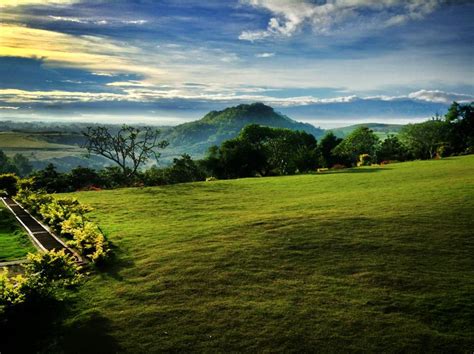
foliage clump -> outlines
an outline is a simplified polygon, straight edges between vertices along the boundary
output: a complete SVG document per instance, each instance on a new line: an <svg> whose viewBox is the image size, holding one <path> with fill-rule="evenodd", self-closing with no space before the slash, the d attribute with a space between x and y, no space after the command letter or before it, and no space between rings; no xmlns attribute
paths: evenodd
<svg viewBox="0 0 474 354"><path fill-rule="evenodd" d="M8 173L4 174L0 174L0 190L6 191L5 192L9 195L15 195L17 191L17 188L18 178L15 174L11 173Z"/></svg>
<svg viewBox="0 0 474 354"><path fill-rule="evenodd" d="M105 236L98 226L88 218L87 214L92 210L92 208L79 202L76 198L63 197L63 198L54 197L41 191L34 191L27 188L21 188L16 197L20 203L34 215L38 217L50 227L55 232L63 236L68 240L67 243L78 250L84 256L92 262L97 264L105 261L110 254L110 246Z"/></svg>
<svg viewBox="0 0 474 354"><path fill-rule="evenodd" d="M4 268L0 275L0 314L3 312L13 311L17 306L38 304L47 299L58 297L63 289L74 287L79 284L83 276L80 272L81 268L72 255L66 254L64 250L55 251L55 249L44 253L28 254L27 263L23 265L24 269L24 273L20 275L10 276L8 269Z"/></svg>

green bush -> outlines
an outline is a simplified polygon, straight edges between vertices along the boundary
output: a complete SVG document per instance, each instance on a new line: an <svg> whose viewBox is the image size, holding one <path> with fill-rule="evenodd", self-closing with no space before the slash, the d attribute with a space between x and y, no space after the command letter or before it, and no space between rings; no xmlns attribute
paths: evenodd
<svg viewBox="0 0 474 354"><path fill-rule="evenodd" d="M76 198L53 198L52 196L40 191L31 191L25 182L26 187L18 192L17 200L27 209L33 214L38 217L50 227L54 232L63 236L69 240L68 244L77 249L82 255L86 257L94 263L104 262L110 253L110 247L104 235L96 224L87 219L87 214L93 209L88 206L81 204Z"/></svg>
<svg viewBox="0 0 474 354"><path fill-rule="evenodd" d="M66 254L64 250L56 251L52 250L44 253L32 254L28 254L28 261L24 266L24 275L10 276L6 267L0 275L0 312L11 309L20 304L34 304L40 302L45 299L58 296L58 290L78 285L83 277L80 273L80 268L73 256Z"/></svg>
<svg viewBox="0 0 474 354"><path fill-rule="evenodd" d="M104 262L111 251L110 250L107 240L96 224L92 222L83 220L84 218L76 214L72 214L69 219L64 221L61 223L62 229L62 234L71 235L71 239L68 244L80 251L83 255L89 259L94 263Z"/></svg>
<svg viewBox="0 0 474 354"><path fill-rule="evenodd" d="M17 195L16 194L18 190L18 178L15 174L11 173L6 173L8 174L0 174L0 190L4 190L5 191L11 196Z"/></svg>

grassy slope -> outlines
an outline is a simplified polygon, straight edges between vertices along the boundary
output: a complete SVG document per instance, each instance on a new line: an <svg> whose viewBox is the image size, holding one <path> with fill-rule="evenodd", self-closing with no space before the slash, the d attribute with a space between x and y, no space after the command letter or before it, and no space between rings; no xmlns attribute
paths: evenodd
<svg viewBox="0 0 474 354"><path fill-rule="evenodd" d="M70 156L80 156L85 152L77 146L71 145L51 143L45 140L45 138L41 133L37 134L28 133L6 132L0 132L0 150L4 151L7 155L12 156L17 153L21 153L30 159L37 160L56 158L60 158Z"/></svg>
<svg viewBox="0 0 474 354"><path fill-rule="evenodd" d="M58 346L75 351L87 350L92 340L96 350L125 350L131 352L145 352L161 350L252 351L300 351L317 349L321 351L438 351L471 350L474 346L474 241L472 237L474 204L474 156L435 161L413 162L332 174L238 180L179 185L166 187L78 193L80 200L96 207L95 216L121 252L118 265L107 274L94 275L82 289L72 314L64 321Z"/></svg>
<svg viewBox="0 0 474 354"><path fill-rule="evenodd" d="M35 249L25 232L11 214L4 206L0 200L0 262L14 260L24 258L28 252L34 252Z"/></svg>

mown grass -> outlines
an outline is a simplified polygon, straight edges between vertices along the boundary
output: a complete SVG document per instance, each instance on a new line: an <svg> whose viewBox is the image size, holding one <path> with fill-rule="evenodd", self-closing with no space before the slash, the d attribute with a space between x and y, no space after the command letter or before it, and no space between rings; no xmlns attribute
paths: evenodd
<svg viewBox="0 0 474 354"><path fill-rule="evenodd" d="M94 216L117 248L116 264L90 277L77 296L75 304L56 330L48 350L115 352L199 351L334 352L471 352L474 347L474 224L474 155L437 161L413 162L323 174L210 182L161 187L77 193L79 200L96 208Z"/></svg>
<svg viewBox="0 0 474 354"><path fill-rule="evenodd" d="M35 252L35 249L25 232L10 212L6 209L0 200L0 262L9 261L25 258L28 252Z"/></svg>

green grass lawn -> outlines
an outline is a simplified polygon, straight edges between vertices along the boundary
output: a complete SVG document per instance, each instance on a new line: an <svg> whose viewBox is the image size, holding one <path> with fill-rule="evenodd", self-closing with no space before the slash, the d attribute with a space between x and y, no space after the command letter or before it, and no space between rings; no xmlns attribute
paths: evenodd
<svg viewBox="0 0 474 354"><path fill-rule="evenodd" d="M75 297L75 301L55 330L50 350L114 352L198 351L215 352L241 351L402 352L472 352L474 345L474 155L433 161L412 162L322 174L209 182L160 187L76 193L80 200L95 207L94 216L117 248L118 258L114 267L91 276Z"/></svg>
<svg viewBox="0 0 474 354"><path fill-rule="evenodd" d="M0 262L9 261L25 258L25 257L28 252L35 252L35 248L29 239L25 231L21 227L17 221L10 212L5 208L4 204L0 200Z"/></svg>

